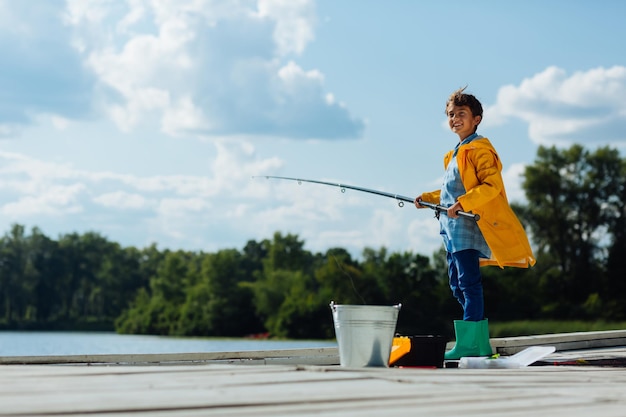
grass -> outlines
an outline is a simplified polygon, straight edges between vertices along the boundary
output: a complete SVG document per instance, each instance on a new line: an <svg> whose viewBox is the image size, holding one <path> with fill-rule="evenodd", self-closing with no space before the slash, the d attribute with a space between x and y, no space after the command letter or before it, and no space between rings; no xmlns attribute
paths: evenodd
<svg viewBox="0 0 626 417"><path fill-rule="evenodd" d="M507 337L546 334L595 331L618 330L626 330L626 322L585 321L565 321L548 320L544 321L522 321L500 322L489 322L490 337Z"/></svg>

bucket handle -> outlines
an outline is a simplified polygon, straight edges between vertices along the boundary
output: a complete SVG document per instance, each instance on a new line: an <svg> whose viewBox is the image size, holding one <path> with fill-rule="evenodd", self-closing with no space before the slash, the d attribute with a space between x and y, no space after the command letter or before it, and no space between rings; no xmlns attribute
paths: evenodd
<svg viewBox="0 0 626 417"><path fill-rule="evenodd" d="M330 307L334 313L336 310L336 305L333 300L330 303ZM395 308L399 310L401 309L402 305L401 303L397 303L399 304L392 306Z"/></svg>

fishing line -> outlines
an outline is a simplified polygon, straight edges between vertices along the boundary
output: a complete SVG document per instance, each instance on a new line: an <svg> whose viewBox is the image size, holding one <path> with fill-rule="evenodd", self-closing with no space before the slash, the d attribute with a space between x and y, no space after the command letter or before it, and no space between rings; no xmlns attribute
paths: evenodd
<svg viewBox="0 0 626 417"><path fill-rule="evenodd" d="M353 290L357 296L361 299L362 303L365 305L367 304L364 299L359 292L356 287L352 277L343 267L341 263L339 261L335 256L336 255L332 254L331 255L337 264L342 273L343 273L349 277Z"/></svg>

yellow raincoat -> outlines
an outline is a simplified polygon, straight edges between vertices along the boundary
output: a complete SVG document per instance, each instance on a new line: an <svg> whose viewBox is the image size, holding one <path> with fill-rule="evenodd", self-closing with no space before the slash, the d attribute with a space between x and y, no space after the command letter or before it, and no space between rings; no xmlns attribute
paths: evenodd
<svg viewBox="0 0 626 417"><path fill-rule="evenodd" d="M506 266L526 268L536 263L525 231L508 202L501 174L502 164L494 148L487 138L478 138L460 147L456 156L462 183L468 192L458 198L464 210L479 215L480 219L477 223L487 244L492 252L491 259L480 258L480 266L496 265L502 268ZM422 199L427 202L439 204L440 200L440 190L422 194ZM444 156L444 166L447 167L453 155L452 150Z"/></svg>

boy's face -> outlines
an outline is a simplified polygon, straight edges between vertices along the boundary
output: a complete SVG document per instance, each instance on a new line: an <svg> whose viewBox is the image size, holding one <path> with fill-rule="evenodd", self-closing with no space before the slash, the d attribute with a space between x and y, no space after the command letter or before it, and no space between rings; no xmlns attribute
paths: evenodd
<svg viewBox="0 0 626 417"><path fill-rule="evenodd" d="M469 106L459 106L452 104L450 104L447 109L448 124L452 131L458 135L460 140L462 140L474 133L481 120L481 116L473 116Z"/></svg>

